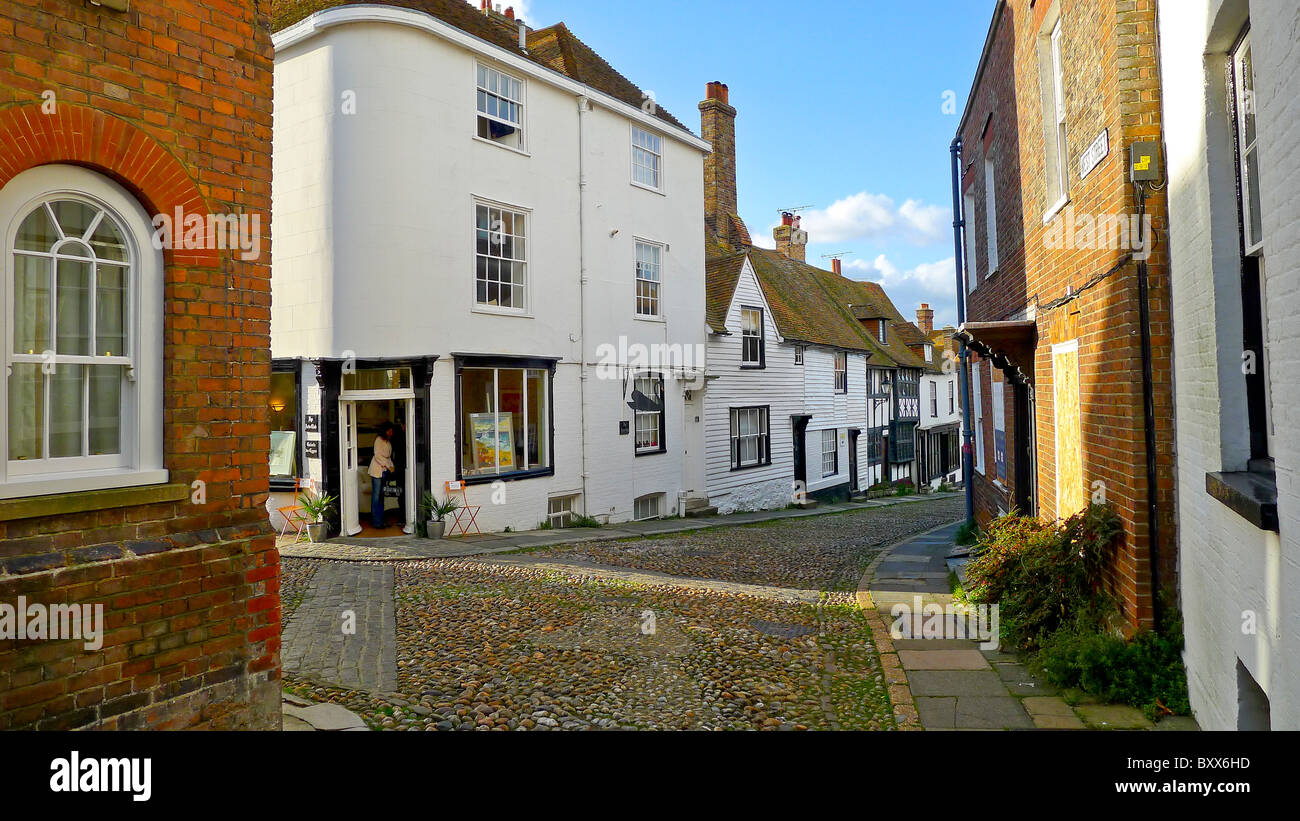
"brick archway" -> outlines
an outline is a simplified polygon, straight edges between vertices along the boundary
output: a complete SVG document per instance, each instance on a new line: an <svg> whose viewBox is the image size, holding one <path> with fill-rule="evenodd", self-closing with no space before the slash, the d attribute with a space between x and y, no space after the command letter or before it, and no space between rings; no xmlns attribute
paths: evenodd
<svg viewBox="0 0 1300 821"><path fill-rule="evenodd" d="M41 104L20 105L0 110L0 189L20 173L34 167L57 163L80 165L106 174L128 189L150 213L172 215L179 207L186 215L195 214L207 218L209 210L202 194L181 163L150 135L124 120L89 107L59 103L52 114L43 113ZM219 267L220 255L216 249L165 249L164 258L166 265Z"/></svg>

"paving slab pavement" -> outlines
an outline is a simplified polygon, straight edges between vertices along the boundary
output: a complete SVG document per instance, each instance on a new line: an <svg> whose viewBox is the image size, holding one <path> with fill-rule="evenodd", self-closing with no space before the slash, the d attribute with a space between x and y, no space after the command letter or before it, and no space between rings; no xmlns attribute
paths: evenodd
<svg viewBox="0 0 1300 821"><path fill-rule="evenodd" d="M860 583L857 597L860 608L876 613L875 635L896 713L915 715L915 730L1152 729L1152 724L1133 707L1109 705L1081 705L1074 708L1058 697L1054 689L1031 674L1016 655L983 647L979 640L959 638L972 620L949 612L925 614L926 608L952 606L948 560L959 524L951 524L903 541L884 552L873 564ZM1197 729L1193 719L1166 719L1155 727L1168 730Z"/></svg>

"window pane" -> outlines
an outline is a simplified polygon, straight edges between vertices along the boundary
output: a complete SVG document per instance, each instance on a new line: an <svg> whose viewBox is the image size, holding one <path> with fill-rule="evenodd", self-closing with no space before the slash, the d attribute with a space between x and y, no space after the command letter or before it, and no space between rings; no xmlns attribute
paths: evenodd
<svg viewBox="0 0 1300 821"><path fill-rule="evenodd" d="M40 363L14 363L9 381L8 414L9 460L39 459L43 457L43 432L45 408L43 378Z"/></svg>
<svg viewBox="0 0 1300 821"><path fill-rule="evenodd" d="M545 468L551 465L549 448L550 438L548 384L547 371L532 370L527 372L528 416L529 441L528 439L529 465L534 468Z"/></svg>
<svg viewBox="0 0 1300 821"><path fill-rule="evenodd" d="M1242 104L1244 127L1244 141L1247 146L1254 143L1256 138L1255 113L1255 100L1253 84L1253 65L1251 48L1248 44L1240 57L1239 68L1244 99Z"/></svg>
<svg viewBox="0 0 1300 821"><path fill-rule="evenodd" d="M93 220L100 213L99 209L84 203L70 200L65 200L52 203L51 207L65 236L81 238L87 233Z"/></svg>
<svg viewBox="0 0 1300 821"><path fill-rule="evenodd" d="M465 369L462 374L462 466L464 476L496 474L496 459L494 418L495 402L494 371L490 369Z"/></svg>
<svg viewBox="0 0 1300 821"><path fill-rule="evenodd" d="M498 371L498 386L500 406L500 431L502 438L500 444L499 465L501 472L509 472L521 469L524 462L524 398L523 393L524 381L523 370L503 369Z"/></svg>
<svg viewBox="0 0 1300 821"><path fill-rule="evenodd" d="M50 348L49 331L50 307L49 284L52 259L14 255L15 268L14 287L14 352L38 355Z"/></svg>
<svg viewBox="0 0 1300 821"><path fill-rule="evenodd" d="M127 268L102 263L96 268L97 286L96 311L96 356L125 356L126 292Z"/></svg>
<svg viewBox="0 0 1300 821"><path fill-rule="evenodd" d="M121 393L124 368L120 366L93 366L90 370L90 421L89 434L90 456L121 453Z"/></svg>
<svg viewBox="0 0 1300 821"><path fill-rule="evenodd" d="M89 337L91 300L89 290L93 263L70 260L59 260L57 264L57 342L55 350L62 355L88 355L90 351Z"/></svg>
<svg viewBox="0 0 1300 821"><path fill-rule="evenodd" d="M1249 198L1249 222L1250 226L1249 241L1252 245L1259 243L1262 239L1262 208L1259 190L1259 174L1258 149L1251 149L1246 158L1247 170L1247 186Z"/></svg>
<svg viewBox="0 0 1300 821"><path fill-rule="evenodd" d="M127 260L125 244L121 234L107 214L97 227L89 242L99 259L123 262Z"/></svg>
<svg viewBox="0 0 1300 821"><path fill-rule="evenodd" d="M50 413L49 444L50 458L73 457L83 456L84 368L79 365L60 364L50 378Z"/></svg>
<svg viewBox="0 0 1300 821"><path fill-rule="evenodd" d="M23 222L18 231L15 245L16 249L44 252L50 251L52 247L60 238L58 232L43 205L30 214Z"/></svg>

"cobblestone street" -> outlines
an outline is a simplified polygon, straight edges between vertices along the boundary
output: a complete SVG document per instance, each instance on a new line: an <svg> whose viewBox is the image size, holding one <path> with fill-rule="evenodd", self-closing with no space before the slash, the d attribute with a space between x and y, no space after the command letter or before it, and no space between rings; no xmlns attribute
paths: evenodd
<svg viewBox="0 0 1300 821"><path fill-rule="evenodd" d="M895 721L869 620L851 595L862 570L888 545L959 517L961 499L938 499L858 511L630 541L604 541L503 556L427 560L378 565L284 558L284 588L286 689L316 701L334 701L359 713L373 728L411 730L570 729L894 729ZM385 601L395 614L396 682L388 684L370 662L383 657ZM344 609L357 613L357 635L365 650L322 634L338 631ZM392 576L392 587L375 586L385 569Z"/></svg>

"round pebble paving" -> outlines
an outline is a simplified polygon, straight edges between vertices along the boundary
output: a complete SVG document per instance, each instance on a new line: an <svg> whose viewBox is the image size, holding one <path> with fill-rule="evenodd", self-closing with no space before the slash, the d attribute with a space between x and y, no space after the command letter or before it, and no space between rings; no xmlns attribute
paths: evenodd
<svg viewBox="0 0 1300 821"><path fill-rule="evenodd" d="M774 600L749 593L596 579L574 572L457 558L408 562L395 565L399 692L379 694L345 690L285 676L285 688L309 699L339 703L361 715L374 730L463 731L645 729L794 731L828 729L894 730L893 712L867 618L854 604L852 593L861 571L884 546L959 517L961 500L946 500L757 526L711 530L663 539L588 544L544 554L699 578L824 591L818 604ZM286 596L301 596L312 574L311 561L284 559Z"/></svg>

